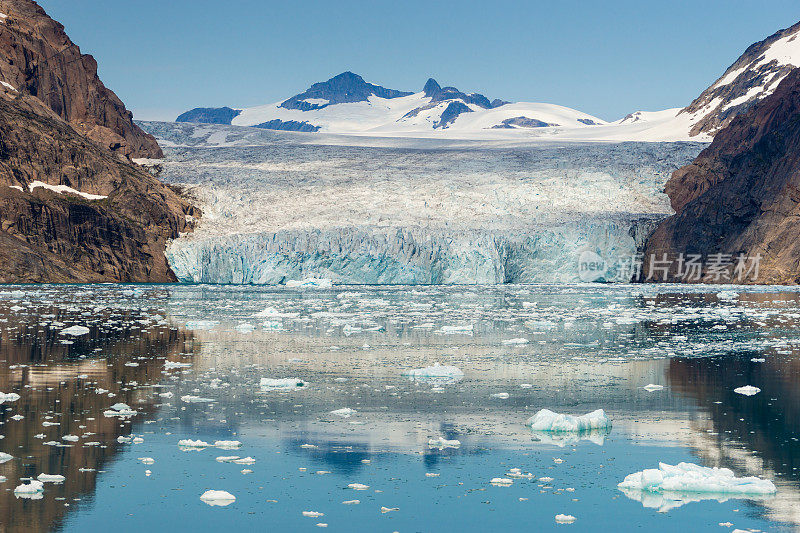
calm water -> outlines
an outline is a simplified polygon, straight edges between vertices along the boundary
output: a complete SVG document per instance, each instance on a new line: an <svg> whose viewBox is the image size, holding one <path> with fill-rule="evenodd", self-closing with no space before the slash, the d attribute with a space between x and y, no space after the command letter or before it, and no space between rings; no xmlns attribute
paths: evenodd
<svg viewBox="0 0 800 533"><path fill-rule="evenodd" d="M0 412L0 450L14 457L0 466L0 528L4 531L144 531L229 529L284 531L314 530L322 524L335 531L646 530L661 531L800 530L800 359L800 293L782 288L734 288L735 298L718 297L719 287L635 286L374 287L310 290L247 287L98 285L94 286L6 286L0 289L0 391L19 393L20 400L4 403ZM723 467L774 481L779 493L767 499L644 499L622 493L616 486L627 474L657 466L659 461ZM542 407L575 415L603 407L613 423L611 431L558 439L532 434L524 422ZM401 372L438 363L457 366L466 374L462 381L444 385L409 381ZM22 479L42 473L64 475L63 484L46 483L41 499L17 498L13 491ZM180 439L241 440L239 449L181 450ZM303 379L309 386L289 392L261 390L262 377ZM199 496L208 489L230 491L237 500L228 506L208 506ZM502 487L488 483L513 467L534 475ZM103 412L119 401L137 411L133 417L108 417ZM459 448L430 447L428 439L459 439ZM750 398L732 392L745 384L763 389ZM70 336L61 331L73 325L89 327L89 334ZM219 456L251 457L255 463L218 462ZM577 517L570 526L555 523L557 513ZM330 413L344 407L357 411L347 418ZM663 384L664 390L648 392L643 385ZM364 491L347 487L354 482L370 486Z"/></svg>

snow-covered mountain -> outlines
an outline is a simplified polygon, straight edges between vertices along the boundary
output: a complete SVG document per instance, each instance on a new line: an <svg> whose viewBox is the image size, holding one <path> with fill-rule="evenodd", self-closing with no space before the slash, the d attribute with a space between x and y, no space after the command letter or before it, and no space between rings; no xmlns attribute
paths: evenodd
<svg viewBox="0 0 800 533"><path fill-rule="evenodd" d="M314 84L306 91L281 102L246 109L220 108L197 108L178 116L177 122L193 122L237 125L280 130L389 136L447 130L448 133L477 133L495 130L526 130L546 128L580 129L606 124L602 119L562 106L538 103L512 103L497 99L491 100L479 93L464 93L454 87L443 87L430 78L420 92L413 93L389 89L367 82L360 76L351 72L344 72L324 82Z"/></svg>

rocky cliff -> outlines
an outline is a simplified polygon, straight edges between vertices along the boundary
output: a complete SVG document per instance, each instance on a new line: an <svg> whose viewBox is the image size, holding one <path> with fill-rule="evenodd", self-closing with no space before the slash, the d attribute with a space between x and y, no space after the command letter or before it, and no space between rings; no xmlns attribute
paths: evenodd
<svg viewBox="0 0 800 533"><path fill-rule="evenodd" d="M121 101L98 80L94 60L81 54L63 32L62 26L48 18L38 5L27 0L0 0L0 105L0 282L163 282L176 280L163 254L167 240L191 229L192 220L200 213L174 191L127 158L131 156L158 156L162 154L155 140L135 126Z"/></svg>
<svg viewBox="0 0 800 533"><path fill-rule="evenodd" d="M800 69L795 69L787 75L774 92L734 119L716 135L713 143L701 153L693 163L676 171L666 185L665 191L669 196L676 214L661 223L649 239L645 249L644 276L654 271L659 279L664 265L660 261L666 253L669 263L668 281L700 281L684 277L686 269L680 270L680 254L701 256L703 265L700 279L709 282L776 283L800 283L800 148ZM745 276L740 279L736 270L740 258L749 260L743 265ZM720 275L721 266L725 262L727 274ZM752 274L756 262L759 266L757 277Z"/></svg>
<svg viewBox="0 0 800 533"><path fill-rule="evenodd" d="M129 157L164 157L154 137L145 133L133 123L132 115L117 96L102 83L97 74L97 63L91 55L82 54L78 46L71 41L64 31L64 26L50 18L41 7L31 0L0 0L0 50L0 80L5 88L37 98L78 131L100 146Z"/></svg>

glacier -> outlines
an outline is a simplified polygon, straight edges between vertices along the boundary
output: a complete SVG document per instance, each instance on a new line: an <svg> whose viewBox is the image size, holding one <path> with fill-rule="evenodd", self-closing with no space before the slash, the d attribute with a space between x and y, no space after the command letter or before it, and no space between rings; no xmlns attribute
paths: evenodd
<svg viewBox="0 0 800 533"><path fill-rule="evenodd" d="M656 223L672 213L662 187L673 170L691 161L705 145L701 143L570 143L536 140L491 141L365 137L262 130L224 125L144 122L139 124L158 138L167 156L161 161L143 161L166 182L181 186L201 207L204 215L195 231L169 243L166 257L181 282L229 284L279 284L313 278L328 279L339 284L484 284L582 281L577 264L588 254L604 261L604 273L592 281L629 281L628 265Z"/></svg>

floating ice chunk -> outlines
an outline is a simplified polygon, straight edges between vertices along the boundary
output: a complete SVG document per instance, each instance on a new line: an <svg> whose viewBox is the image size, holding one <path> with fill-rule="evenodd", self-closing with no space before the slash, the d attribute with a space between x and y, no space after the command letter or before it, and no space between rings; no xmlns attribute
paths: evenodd
<svg viewBox="0 0 800 533"><path fill-rule="evenodd" d="M585 415L577 416L559 414L543 408L527 421L526 425L530 426L532 430L546 432L582 432L594 429L607 428L611 428L611 422L606 416L603 410L599 409Z"/></svg>
<svg viewBox="0 0 800 533"><path fill-rule="evenodd" d="M571 515L559 514L555 516L555 522L561 524L570 524L576 521L576 517L575 517Z"/></svg>
<svg viewBox="0 0 800 533"><path fill-rule="evenodd" d="M737 299L739 297L739 293L732 291L721 291L716 294L717 298L720 300L728 300L728 301Z"/></svg>
<svg viewBox="0 0 800 533"><path fill-rule="evenodd" d="M739 387L733 390L734 392L742 395L748 396L752 396L761 392L760 388L748 385L747 386Z"/></svg>
<svg viewBox="0 0 800 533"><path fill-rule="evenodd" d="M25 418L24 416L19 414L16 414L10 417L10 418L17 421L21 420Z"/></svg>
<svg viewBox="0 0 800 533"><path fill-rule="evenodd" d="M529 340L525 338L515 338L511 339L501 341L505 345L521 345L528 344Z"/></svg>
<svg viewBox="0 0 800 533"><path fill-rule="evenodd" d="M383 514L390 512L400 511L399 510L399 508L388 508L384 506L382 506L380 510Z"/></svg>
<svg viewBox="0 0 800 533"><path fill-rule="evenodd" d="M206 448L211 446L210 444L204 441L200 440L183 439L178 441L178 446L183 449L197 449Z"/></svg>
<svg viewBox="0 0 800 533"><path fill-rule="evenodd" d="M16 401L20 399L20 395L16 393L4 393L0 392L0 404L7 402L12 402Z"/></svg>
<svg viewBox="0 0 800 533"><path fill-rule="evenodd" d="M203 403L214 402L215 400L210 398L206 398L198 396L192 395L185 395L180 397L181 400L186 403Z"/></svg>
<svg viewBox="0 0 800 533"><path fill-rule="evenodd" d="M237 332L245 334L246 333L250 333L254 331L255 330L255 326L251 324L247 323L241 323L234 327L234 328Z"/></svg>
<svg viewBox="0 0 800 533"><path fill-rule="evenodd" d="M9 454L4 452L0 452L0 464L6 463L7 462L14 458Z"/></svg>
<svg viewBox="0 0 800 533"><path fill-rule="evenodd" d="M210 330L214 328L220 322L212 320L194 320L192 321L188 321L185 325L186 328L192 330Z"/></svg>
<svg viewBox="0 0 800 533"><path fill-rule="evenodd" d="M250 465L255 464L256 460L253 458L248 456L248 457L237 459L232 460L233 463L243 465Z"/></svg>
<svg viewBox="0 0 800 533"><path fill-rule="evenodd" d="M343 409L333 410L335 411L330 411L330 414L337 416L343 417L344 418L348 418L354 414L358 413L357 412L356 410L349 408L341 408Z"/></svg>
<svg viewBox="0 0 800 533"><path fill-rule="evenodd" d="M731 470L724 468L711 468L683 462L673 466L663 463L659 463L659 469L649 469L629 475L617 486L621 489L660 493L706 493L726 495L768 495L776 493L776 487L771 481L761 479L757 477L745 477L737 478Z"/></svg>
<svg viewBox="0 0 800 533"><path fill-rule="evenodd" d="M464 372L455 366L441 365L437 362L433 366L405 371L401 374L407 377L414 381L420 381L429 383L446 384L451 384L460 381L464 378Z"/></svg>
<svg viewBox="0 0 800 533"><path fill-rule="evenodd" d="M307 278L302 280L288 280L285 285L288 288L309 288L328 289L332 288L332 280L325 278Z"/></svg>
<svg viewBox="0 0 800 533"><path fill-rule="evenodd" d="M242 443L240 441L232 440L219 440L215 441L213 446L222 449L235 449L241 447Z"/></svg>
<svg viewBox="0 0 800 533"><path fill-rule="evenodd" d="M751 360L749 361L753 362L762 363L766 361L766 359L764 358L751 358Z"/></svg>
<svg viewBox="0 0 800 533"><path fill-rule="evenodd" d="M519 479L532 479L535 477L531 472L523 473L520 468L511 468L506 474L506 478Z"/></svg>
<svg viewBox="0 0 800 533"><path fill-rule="evenodd" d="M471 323L470 325L442 326L439 331L440 333L447 334L461 334L472 335L474 327Z"/></svg>
<svg viewBox="0 0 800 533"><path fill-rule="evenodd" d="M497 477L490 480L490 484L497 486L509 486L513 484L513 480L509 478L503 478Z"/></svg>
<svg viewBox="0 0 800 533"><path fill-rule="evenodd" d="M369 485L367 485L359 483L350 483L352 484L348 484L348 488L355 490L365 490L369 489Z"/></svg>
<svg viewBox="0 0 800 533"><path fill-rule="evenodd" d="M437 448L441 450L447 448L453 448L455 449L461 447L461 442L455 439L451 440L445 439L442 437L435 439L429 439L428 446L431 448Z"/></svg>
<svg viewBox="0 0 800 533"><path fill-rule="evenodd" d="M268 391L283 390L287 391L292 390L296 390L307 386L306 382L297 378L279 378L275 379L271 378L261 378L260 383L260 387L262 391Z"/></svg>
<svg viewBox="0 0 800 533"><path fill-rule="evenodd" d="M65 481L65 477L62 475L52 475L41 473L37 478L37 480L43 483L48 482L57 483L61 483Z"/></svg>
<svg viewBox="0 0 800 533"><path fill-rule="evenodd" d="M36 480L31 479L27 484L21 484L14 489L15 496L20 497L26 497L39 494L43 492L44 488L43 482Z"/></svg>
<svg viewBox="0 0 800 533"><path fill-rule="evenodd" d="M70 442L77 442L79 439L80 438L76 435L68 435L70 434L62 436L62 440Z"/></svg>
<svg viewBox="0 0 800 533"><path fill-rule="evenodd" d="M232 462L239 459L241 457L237 456L219 456L214 459L218 462Z"/></svg>
<svg viewBox="0 0 800 533"><path fill-rule="evenodd" d="M124 403L116 403L103 413L105 417L121 416L119 417L133 416L137 414L137 411L133 410L130 406Z"/></svg>
<svg viewBox="0 0 800 533"><path fill-rule="evenodd" d="M659 391L664 389L664 385L653 384L649 384L641 388L649 392Z"/></svg>
<svg viewBox="0 0 800 533"><path fill-rule="evenodd" d="M77 336L81 336L89 333L90 329L84 326L76 325L61 330L61 334L68 335Z"/></svg>
<svg viewBox="0 0 800 533"><path fill-rule="evenodd" d="M316 518L324 516L324 513L313 511L302 511L302 516L307 517Z"/></svg>
<svg viewBox="0 0 800 533"><path fill-rule="evenodd" d="M356 505L361 503L359 499L358 501L357 499L355 500L351 500L343 501L342 504L347 505Z"/></svg>
<svg viewBox="0 0 800 533"><path fill-rule="evenodd" d="M153 464L155 463L155 459L151 457L139 457L138 459L142 464L146 464L148 465Z"/></svg>
<svg viewBox="0 0 800 533"><path fill-rule="evenodd" d="M165 361L164 369L168 370L171 369L190 367L193 365L190 363L181 362Z"/></svg>
<svg viewBox="0 0 800 533"><path fill-rule="evenodd" d="M253 315L254 318L295 318L299 316L299 313L295 312L282 312L274 307L269 307Z"/></svg>
<svg viewBox="0 0 800 533"><path fill-rule="evenodd" d="M505 392L500 392L502 393L497 393L491 394L491 397L501 399L507 399L511 396L509 394Z"/></svg>
<svg viewBox="0 0 800 533"><path fill-rule="evenodd" d="M199 497L202 501L211 506L228 506L236 500L235 496L226 491L216 490L208 490Z"/></svg>

